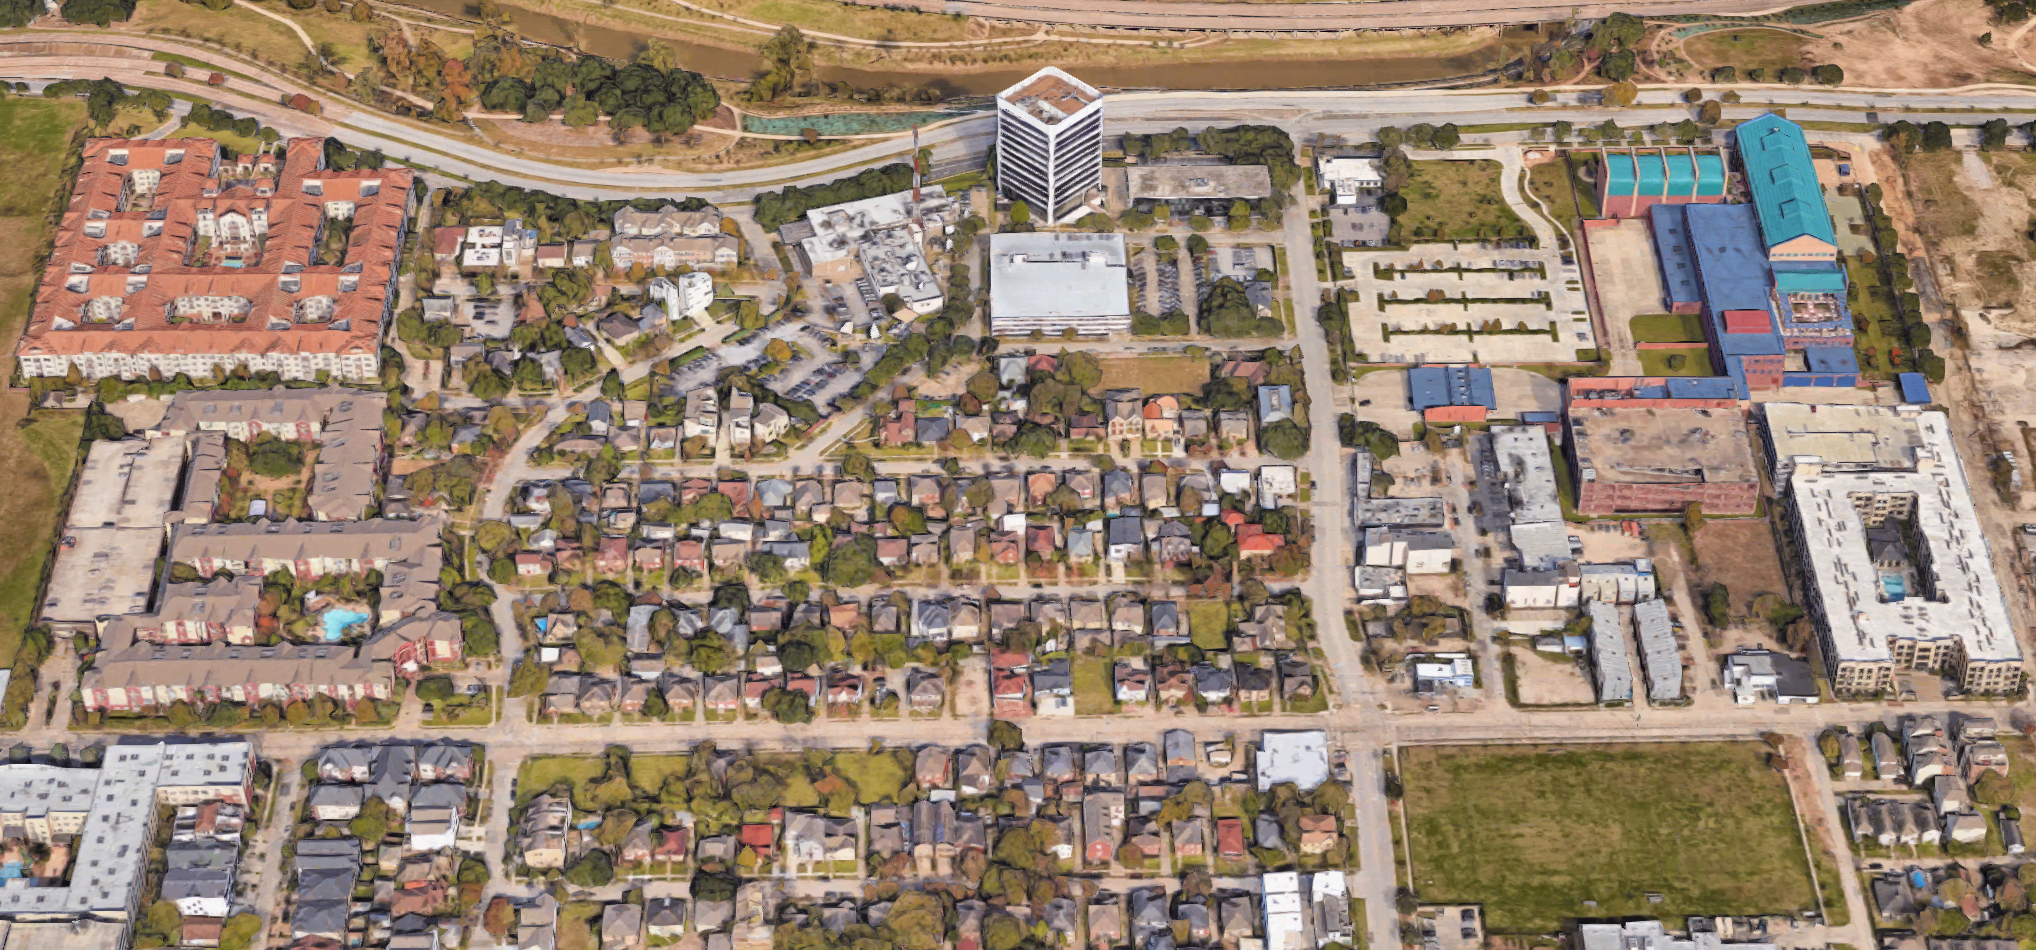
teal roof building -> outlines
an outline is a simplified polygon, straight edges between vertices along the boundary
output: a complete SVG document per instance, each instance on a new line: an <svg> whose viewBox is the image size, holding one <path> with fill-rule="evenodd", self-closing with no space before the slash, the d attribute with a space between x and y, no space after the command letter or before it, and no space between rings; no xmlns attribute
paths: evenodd
<svg viewBox="0 0 2036 950"><path fill-rule="evenodd" d="M1769 113L1736 126L1733 134L1770 261L1835 261L1838 253L1835 234L1802 127L1779 115Z"/></svg>

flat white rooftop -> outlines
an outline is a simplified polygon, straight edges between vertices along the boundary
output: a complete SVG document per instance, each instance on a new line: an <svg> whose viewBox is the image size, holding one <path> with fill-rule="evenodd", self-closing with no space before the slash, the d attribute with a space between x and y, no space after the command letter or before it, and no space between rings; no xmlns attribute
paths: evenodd
<svg viewBox="0 0 2036 950"><path fill-rule="evenodd" d="M1122 234L1033 233L991 235L990 249L991 317L1000 320L1040 316L1062 318L1123 317L1130 315L1126 250Z"/></svg>
<svg viewBox="0 0 2036 950"><path fill-rule="evenodd" d="M1815 591L1839 661L1874 662L1892 660L1891 639L1929 641L1958 638L1968 660L1988 662L2014 661L2021 656L1984 535L1943 412L1925 412L1912 416L1916 438L1908 471L1835 471L1810 463L1795 465L1788 479L1801 538L1803 560L1815 579ZM1913 503L1911 543L1925 548L1914 552L1913 563L1922 589L1893 592L1869 550L1865 520L1858 506L1875 496L1907 496Z"/></svg>

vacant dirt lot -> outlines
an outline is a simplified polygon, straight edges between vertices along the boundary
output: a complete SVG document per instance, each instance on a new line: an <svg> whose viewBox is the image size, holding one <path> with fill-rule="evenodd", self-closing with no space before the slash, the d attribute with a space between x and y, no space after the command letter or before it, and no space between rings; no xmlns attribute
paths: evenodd
<svg viewBox="0 0 2036 950"><path fill-rule="evenodd" d="M1921 0L1899 10L1828 28L1816 28L1825 38L1804 44L1804 63L1836 63L1845 70L1845 85L1902 87L1953 86L1992 81L2019 82L2028 75L2005 42L2013 27L2003 29L1993 21L1983 0ZM1992 31L1996 41L1991 48L1978 45L1977 38Z"/></svg>
<svg viewBox="0 0 2036 950"><path fill-rule="evenodd" d="M1104 357L1100 361L1101 381L1094 390L1099 393L1111 389L1137 387L1149 395L1176 393L1199 393L1211 378L1208 360L1183 356Z"/></svg>
<svg viewBox="0 0 2036 950"><path fill-rule="evenodd" d="M1727 521L1709 521L1697 534L1695 544L1700 562L1692 594L1702 599L1711 585L1725 583L1731 594L1731 611L1735 616L1747 613L1755 596L1764 593L1786 594L1779 558L1768 522L1762 519L1740 519Z"/></svg>
<svg viewBox="0 0 2036 950"><path fill-rule="evenodd" d="M1523 705L1589 704L1595 700L1594 688L1573 658L1531 650L1513 650L1519 702Z"/></svg>

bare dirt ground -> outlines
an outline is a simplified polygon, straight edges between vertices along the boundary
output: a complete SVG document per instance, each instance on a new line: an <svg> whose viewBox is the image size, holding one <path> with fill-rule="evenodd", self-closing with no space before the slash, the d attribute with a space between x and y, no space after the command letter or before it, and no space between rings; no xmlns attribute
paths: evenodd
<svg viewBox="0 0 2036 950"><path fill-rule="evenodd" d="M2036 365L2028 357L2036 345L2036 255L2024 234L2036 218L2036 162L2026 153L1997 152L1965 155L1911 155L1901 161L1901 176L1883 175L1886 203L1905 239L1905 250L1917 261L1927 247L1930 272L1940 298L1955 307L1966 338L1965 352L1978 405L1973 408L2000 447L2015 451L2024 463L2026 489L2030 452L2036 448L2024 433L2036 426ZM1875 154L1876 162L1891 163L1884 150Z"/></svg>
<svg viewBox="0 0 2036 950"><path fill-rule="evenodd" d="M1524 705L1588 704L1595 700L1595 689L1574 660L1536 651L1515 649L1514 654L1519 701Z"/></svg>
<svg viewBox="0 0 2036 950"><path fill-rule="evenodd" d="M1902 87L1943 87L1985 82L2027 82L2029 76L2005 42L2013 28L1994 25L1983 0L1921 0L1899 10L1819 29L1825 38L1804 43L1803 64L1835 63L1844 69L1846 85ZM1976 40L1987 32L1994 32L1995 45L1983 48Z"/></svg>
<svg viewBox="0 0 2036 950"><path fill-rule="evenodd" d="M986 670L980 667L967 667L953 680L952 710L957 718L977 718L989 715L989 685Z"/></svg>

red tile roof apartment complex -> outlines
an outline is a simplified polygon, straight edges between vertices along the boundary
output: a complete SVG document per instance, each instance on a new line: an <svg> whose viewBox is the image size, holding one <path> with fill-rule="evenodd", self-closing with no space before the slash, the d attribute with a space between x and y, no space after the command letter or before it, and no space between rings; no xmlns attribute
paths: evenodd
<svg viewBox="0 0 2036 950"><path fill-rule="evenodd" d="M278 373L286 379L313 378L322 370L339 379L374 378L379 372L379 334L390 305L410 204L414 174L408 169L325 170L321 139L299 138L288 141L280 169L269 154L233 162L222 157L217 143L209 139L91 140L18 353L25 376L65 376L74 367L87 379L185 373L202 379L219 368Z"/></svg>

